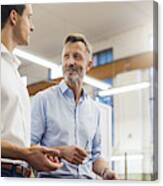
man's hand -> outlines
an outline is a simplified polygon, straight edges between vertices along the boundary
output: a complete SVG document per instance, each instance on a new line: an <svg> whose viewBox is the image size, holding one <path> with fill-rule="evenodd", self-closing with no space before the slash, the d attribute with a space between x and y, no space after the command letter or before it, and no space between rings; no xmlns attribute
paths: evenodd
<svg viewBox="0 0 163 186"><path fill-rule="evenodd" d="M38 146L33 146L29 148L28 148L26 156L26 160L32 167L38 171L48 171L46 172L57 170L57 169L62 167L63 165L64 164L60 163L57 157L60 155L60 151L56 149L50 149L46 147L40 146L36 145Z"/></svg>
<svg viewBox="0 0 163 186"><path fill-rule="evenodd" d="M114 180L118 179L118 177L116 173L108 168L105 168L102 174L102 178L105 180Z"/></svg>
<svg viewBox="0 0 163 186"><path fill-rule="evenodd" d="M61 152L61 153L60 157L64 159L73 164L79 165L77 164L82 164L83 160L87 157L87 152L83 149L77 146L61 146L63 147L58 147L58 148Z"/></svg>
<svg viewBox="0 0 163 186"><path fill-rule="evenodd" d="M107 161L102 158L100 158L98 159L93 162L93 166L92 169L93 167L93 172L100 176L101 177L106 180L111 180L118 179L118 177L116 173L111 169L109 168L108 163Z"/></svg>

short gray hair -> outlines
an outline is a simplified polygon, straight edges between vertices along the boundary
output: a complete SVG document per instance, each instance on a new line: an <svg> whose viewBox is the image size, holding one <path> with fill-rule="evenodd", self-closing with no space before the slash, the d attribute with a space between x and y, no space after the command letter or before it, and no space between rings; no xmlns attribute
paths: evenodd
<svg viewBox="0 0 163 186"><path fill-rule="evenodd" d="M64 45L70 42L70 43L81 42L85 45L87 51L90 57L92 58L92 48L86 37L84 35L80 33L71 33L67 35L64 40Z"/></svg>

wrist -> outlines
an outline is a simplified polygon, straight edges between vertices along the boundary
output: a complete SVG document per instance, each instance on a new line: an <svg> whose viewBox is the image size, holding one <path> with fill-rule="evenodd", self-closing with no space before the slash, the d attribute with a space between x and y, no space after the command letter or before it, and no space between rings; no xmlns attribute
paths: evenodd
<svg viewBox="0 0 163 186"><path fill-rule="evenodd" d="M59 158L64 158L64 151L65 147L63 146L58 146L60 147L56 147L54 148L60 151Z"/></svg>
<svg viewBox="0 0 163 186"><path fill-rule="evenodd" d="M28 148L23 148L22 151L22 156L23 160L29 162L29 158L31 153L30 154L31 150L30 152L30 147Z"/></svg>

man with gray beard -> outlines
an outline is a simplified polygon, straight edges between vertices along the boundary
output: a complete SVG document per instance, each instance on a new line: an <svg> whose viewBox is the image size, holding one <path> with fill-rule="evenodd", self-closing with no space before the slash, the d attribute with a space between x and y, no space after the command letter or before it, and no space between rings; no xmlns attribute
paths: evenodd
<svg viewBox="0 0 163 186"><path fill-rule="evenodd" d="M81 34L75 33L77 34L69 34L65 39L62 54L62 63L64 80L60 84L37 94L33 99L32 116L32 143L44 145L53 148L58 148L60 151L60 157L63 164L62 168L52 172L42 172L37 175L41 177L64 178L69 179L92 179L96 178L96 174L100 176L104 179L116 179L117 177L114 171L110 169L107 163L101 156L101 149L100 118L100 112L95 102L91 99L83 88L83 79L85 75L90 69L92 66L92 50L90 45L86 38Z"/></svg>

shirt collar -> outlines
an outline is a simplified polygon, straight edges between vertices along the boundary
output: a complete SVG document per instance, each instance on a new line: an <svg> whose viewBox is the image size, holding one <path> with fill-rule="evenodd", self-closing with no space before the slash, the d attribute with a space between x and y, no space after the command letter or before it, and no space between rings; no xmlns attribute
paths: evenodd
<svg viewBox="0 0 163 186"><path fill-rule="evenodd" d="M59 85L60 91L61 89L62 94L65 94L69 96L69 97L73 97L73 92L72 91L67 85L64 80L62 80ZM87 94L85 90L83 88L81 99L84 100L87 96Z"/></svg>
<svg viewBox="0 0 163 186"><path fill-rule="evenodd" d="M15 65L13 66L17 69L21 64L21 62L13 53L9 52L9 51L2 42L0 46L1 48L1 55L5 55L3 56L7 57L8 60L7 61L11 63L13 65Z"/></svg>

